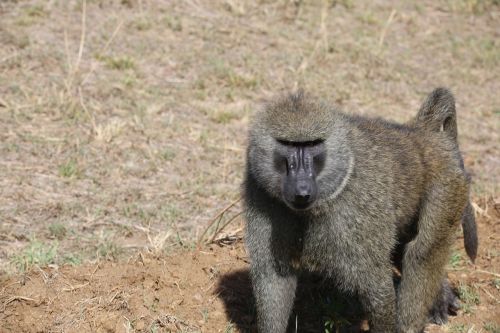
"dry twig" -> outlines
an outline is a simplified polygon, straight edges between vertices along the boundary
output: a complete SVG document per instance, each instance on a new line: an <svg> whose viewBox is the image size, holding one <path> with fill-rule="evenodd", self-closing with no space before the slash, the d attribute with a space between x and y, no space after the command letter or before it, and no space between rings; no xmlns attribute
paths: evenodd
<svg viewBox="0 0 500 333"><path fill-rule="evenodd" d="M29 297L21 296L17 295L9 298L5 301L0 312L4 312L6 307L11 303L15 301L19 301L34 302L38 302L37 300Z"/></svg>
<svg viewBox="0 0 500 333"><path fill-rule="evenodd" d="M207 226L202 233L197 242L197 248L199 249L200 246L203 239L205 235L217 220L220 224L220 220L226 212L234 206L239 202L240 202L242 198L240 197L231 203L223 209L213 218L210 221Z"/></svg>
<svg viewBox="0 0 500 333"><path fill-rule="evenodd" d="M378 47L378 53L381 52L387 33L388 30L390 25L394 19L395 16L397 12L394 8L391 12L389 17L383 29L379 40Z"/></svg>

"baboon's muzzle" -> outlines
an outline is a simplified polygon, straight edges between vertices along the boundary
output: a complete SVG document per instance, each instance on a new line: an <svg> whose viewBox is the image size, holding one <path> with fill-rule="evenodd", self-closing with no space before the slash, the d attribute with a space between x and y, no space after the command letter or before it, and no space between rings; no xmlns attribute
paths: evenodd
<svg viewBox="0 0 500 333"><path fill-rule="evenodd" d="M297 154L292 154L289 161L287 158L287 174L284 178L283 191L285 202L293 209L302 210L310 207L316 199L317 195L317 188L313 166L312 156L299 147L297 149Z"/></svg>

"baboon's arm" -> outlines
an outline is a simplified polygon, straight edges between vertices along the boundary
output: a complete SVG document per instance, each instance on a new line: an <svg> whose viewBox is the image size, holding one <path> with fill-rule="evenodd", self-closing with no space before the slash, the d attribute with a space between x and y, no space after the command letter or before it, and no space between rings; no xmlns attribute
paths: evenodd
<svg viewBox="0 0 500 333"><path fill-rule="evenodd" d="M281 276L271 269L265 271L252 273L253 279L252 279L256 303L259 333L284 333L286 330L291 311L294 301L297 279L296 275L289 275Z"/></svg>
<svg viewBox="0 0 500 333"><path fill-rule="evenodd" d="M268 219L262 212L249 209L247 213L247 246L252 258L251 267L251 273L253 289L256 303L258 327L259 333L284 333L286 330L291 311L294 301L297 282L297 275L287 265L279 254L276 257L276 252L290 250L286 248L274 249L272 247L277 245L271 243L272 236L273 232L271 223Z"/></svg>

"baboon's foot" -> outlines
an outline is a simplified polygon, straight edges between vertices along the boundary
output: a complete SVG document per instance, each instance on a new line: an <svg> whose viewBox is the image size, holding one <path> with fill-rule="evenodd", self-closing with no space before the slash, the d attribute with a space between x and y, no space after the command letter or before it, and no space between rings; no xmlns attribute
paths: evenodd
<svg viewBox="0 0 500 333"><path fill-rule="evenodd" d="M447 323L449 315L456 315L458 310L460 307L460 303L458 298L453 289L449 283L447 279L443 279L442 286L432 307L429 313L429 322L440 325Z"/></svg>

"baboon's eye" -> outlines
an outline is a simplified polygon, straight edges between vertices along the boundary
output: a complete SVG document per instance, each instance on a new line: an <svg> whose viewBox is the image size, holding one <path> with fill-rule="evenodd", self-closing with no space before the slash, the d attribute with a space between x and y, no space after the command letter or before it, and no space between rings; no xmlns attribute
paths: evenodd
<svg viewBox="0 0 500 333"><path fill-rule="evenodd" d="M276 140L277 142L274 160L275 168L281 172L292 173L299 172L296 170L304 168L312 177L315 173L318 174L323 168L326 154L324 141L319 140L304 142L297 142L280 140Z"/></svg>
<svg viewBox="0 0 500 333"><path fill-rule="evenodd" d="M325 141L321 139L310 141L289 141L280 139L276 139L276 141L280 144L284 146L293 147L313 147L322 145Z"/></svg>
<svg viewBox="0 0 500 333"><path fill-rule="evenodd" d="M286 156L284 156L281 152L277 151L274 153L273 160L274 167L278 172L283 173L289 172L288 171L288 165Z"/></svg>
<svg viewBox="0 0 500 333"><path fill-rule="evenodd" d="M319 174L323 169L325 164L326 158L326 152L324 151L314 156L314 166L316 174Z"/></svg>

